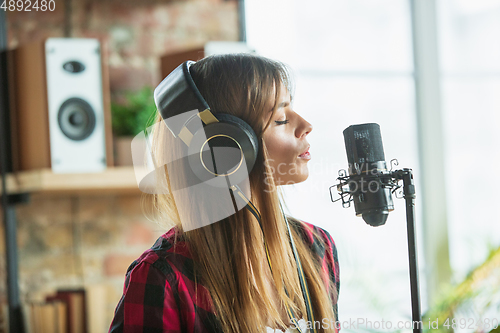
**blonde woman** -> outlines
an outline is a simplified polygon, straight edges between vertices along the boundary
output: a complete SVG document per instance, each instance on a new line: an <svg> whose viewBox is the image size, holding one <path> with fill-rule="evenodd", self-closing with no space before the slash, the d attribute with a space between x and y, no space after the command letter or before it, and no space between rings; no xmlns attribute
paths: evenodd
<svg viewBox="0 0 500 333"><path fill-rule="evenodd" d="M258 142L258 148L254 164L248 175L248 186L243 190L260 217L260 222L250 209L242 209L218 221L193 228L198 219L216 209L220 198L216 195L180 195L178 191L188 180L182 168L163 168L156 179L170 190L152 195L154 207L162 220L172 222L174 226L157 240L153 247L142 254L127 270L123 296L117 306L109 332L240 332L244 333L281 332L317 332L338 332L337 302L339 289L339 268L335 243L327 231L309 223L284 215L281 208L281 185L303 182L308 178L309 144L307 140L313 126L293 110L290 76L285 66L279 62L258 56L245 54L210 56L190 65L189 72L195 85L214 114L228 114L240 118L250 126ZM174 155L183 149L181 143L169 133L168 128L160 126L152 141L156 159L161 155ZM306 281L308 293L305 298L299 275L298 261ZM295 259L290 238L291 234L299 261ZM158 125L164 120L159 113L157 120ZM306 307L306 297L311 307L310 313ZM313 313L314 323L307 314Z"/></svg>

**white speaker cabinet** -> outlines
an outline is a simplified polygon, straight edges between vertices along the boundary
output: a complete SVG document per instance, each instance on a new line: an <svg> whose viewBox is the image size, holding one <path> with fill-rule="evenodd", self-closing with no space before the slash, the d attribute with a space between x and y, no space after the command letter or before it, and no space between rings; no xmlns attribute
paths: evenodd
<svg viewBox="0 0 500 333"><path fill-rule="evenodd" d="M14 92L11 96L11 126L15 127L12 133L14 170L26 170L44 168L51 168L54 173L81 173L100 172L106 169L107 165L113 165L109 100L109 86L106 67L102 58L101 43L96 39L74 38L49 38L40 43L28 44L13 51L9 62L11 70L10 77L13 82Z"/></svg>

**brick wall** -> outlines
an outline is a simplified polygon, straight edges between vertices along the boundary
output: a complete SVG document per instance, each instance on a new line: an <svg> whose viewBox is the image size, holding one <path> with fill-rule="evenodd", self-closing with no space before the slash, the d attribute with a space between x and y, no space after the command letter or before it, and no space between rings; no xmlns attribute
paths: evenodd
<svg viewBox="0 0 500 333"><path fill-rule="evenodd" d="M166 230L145 217L141 208L141 195L55 195L33 194L29 204L17 206L20 286L23 299L34 298L38 295L60 288L98 285L103 287L107 326L112 318L114 308L121 294L126 268ZM155 86L160 80L159 57L164 54L197 47L211 40L222 40L235 41L238 37L237 6L235 1L208 0L180 1L161 1L157 0L119 1L71 0L71 15L67 16L63 1L56 0L56 10L52 12L7 12L7 21L9 49L24 43L50 37L98 37L108 44L111 93L112 99L119 100L125 91L138 89L145 85ZM5 272L4 231L2 223L0 227L0 302L5 303Z"/></svg>
<svg viewBox="0 0 500 333"><path fill-rule="evenodd" d="M58 289L97 286L103 287L102 301L106 310L106 326L111 320L114 309L121 295L126 269L143 251L152 246L154 242L168 228L147 219L141 206L141 195L107 195L63 196L38 194L32 195L30 204L19 205L17 209L20 282L21 296L23 300L35 300Z"/></svg>
<svg viewBox="0 0 500 333"><path fill-rule="evenodd" d="M52 12L7 12L8 41L10 49L33 40L49 37L63 37L67 34L73 37L100 38L107 43L109 50L110 85L112 96L118 99L123 91L136 90L146 85L154 86L160 82L159 57L165 54L198 47L209 41L238 41L238 24L237 1L209 0L158 1L148 0L127 1L113 0L71 0L71 15L65 15L65 1L56 0L56 10Z"/></svg>

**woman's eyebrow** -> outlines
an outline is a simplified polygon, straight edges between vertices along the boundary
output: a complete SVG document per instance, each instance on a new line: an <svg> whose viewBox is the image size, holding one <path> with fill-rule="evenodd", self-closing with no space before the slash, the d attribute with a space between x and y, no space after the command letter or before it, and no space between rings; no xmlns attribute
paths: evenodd
<svg viewBox="0 0 500 333"><path fill-rule="evenodd" d="M286 102L283 102L278 105L278 109L284 107L288 106L290 103L288 101L284 101Z"/></svg>
<svg viewBox="0 0 500 333"><path fill-rule="evenodd" d="M286 107L291 103L287 101L284 102L282 102L279 104L278 105L276 109L279 109L283 107ZM274 110L272 109L268 112L272 112Z"/></svg>

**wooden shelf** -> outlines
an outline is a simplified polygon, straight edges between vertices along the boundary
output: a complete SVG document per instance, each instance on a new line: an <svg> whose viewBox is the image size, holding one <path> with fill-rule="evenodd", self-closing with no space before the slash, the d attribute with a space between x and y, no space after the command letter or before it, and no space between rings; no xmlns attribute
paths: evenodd
<svg viewBox="0 0 500 333"><path fill-rule="evenodd" d="M52 172L51 169L43 169L7 174L7 193L20 193L25 192L36 193L40 192L44 193L75 194L87 194L116 192L117 193L131 193L140 194L135 177L134 169L131 165L130 167L112 167L103 172L97 173L73 174L57 174Z"/></svg>

